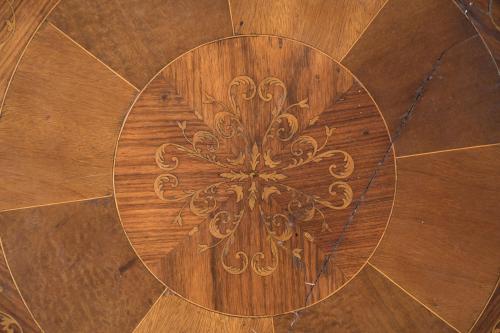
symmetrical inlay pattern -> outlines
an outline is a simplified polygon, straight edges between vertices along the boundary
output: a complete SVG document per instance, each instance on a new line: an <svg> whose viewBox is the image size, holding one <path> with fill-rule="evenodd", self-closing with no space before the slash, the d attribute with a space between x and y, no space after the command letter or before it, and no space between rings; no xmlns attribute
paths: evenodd
<svg viewBox="0 0 500 333"><path fill-rule="evenodd" d="M392 156L381 166L377 166L386 154L390 141L384 122L369 95L347 70L324 55L298 43L270 37L240 37L212 43L194 50L168 66L154 79L137 100L128 116L120 137L115 162L115 192L122 223L137 252L155 275L183 297L208 308L241 315L271 315L300 308L321 300L339 288L361 269L377 244L385 228L392 204L394 189L394 166ZM373 190L365 193L373 178L374 166L382 168ZM363 207L352 219L355 203L364 201ZM324 264L330 271L316 279ZM324 263L326 254L333 254L334 260Z"/></svg>
<svg viewBox="0 0 500 333"><path fill-rule="evenodd" d="M299 128L297 118L293 113L293 109L308 109L307 98L283 108L288 93L285 84L277 78L268 77L261 81L257 87L253 79L247 76L238 76L230 82L228 92L229 106L207 94L205 103L212 104L217 111L215 115L215 131L196 131L190 139L186 133L187 121L178 121L177 123L187 144L163 143L156 152L156 162L159 168L168 172L158 176L154 184L156 195L166 203L184 202L174 220L177 224L182 225L184 209L189 208L190 212L203 220L209 220L209 231L216 241L209 245L199 244L199 251L202 252L223 244L224 248L221 259L223 268L230 274L241 274L247 270L249 262L248 254L243 250L236 253L241 262L239 268L226 263L226 258L238 227L248 210L258 209L260 221L252 221L256 227L263 226L267 234L272 256L269 265L264 265L265 253L260 251L253 254L250 261L253 271L260 276L266 276L274 273L278 265L278 247L284 247L283 243L289 241L293 233L292 223L299 223L319 218L322 225L322 231L331 231L322 209L346 209L352 201L353 193L349 184L342 180L350 176L354 169L353 159L348 153L341 150L325 149L335 129L325 126L325 142L320 146L315 138L305 135L296 136ZM221 168L220 181L211 184L199 190L187 190L181 195L169 195L171 188L178 187L179 179L174 173L180 162L178 156L169 157L165 151L171 147L178 150L181 154L211 163ZM342 159L342 167L332 162L328 169L333 179L327 188L332 200L305 193L299 189L280 183L287 178L286 170L300 168L310 164L312 168L324 159L334 160L336 156ZM243 87L242 100L252 100L257 94L262 101L276 104L271 111L272 118L259 144L251 139L247 129L248 125L243 123L240 106L234 92L239 87ZM221 161L217 156L220 145L219 139L230 139L241 137L243 146L236 148L236 156ZM275 160L273 149L269 142L274 139L284 142L292 141L288 160ZM271 196L281 195L282 192L291 192L293 199L273 212ZM219 200L224 192L235 196L237 207L236 211L222 209L223 203ZM292 250L294 256L301 260L302 248L296 248ZM270 92L275 85L281 93L277 96ZM191 234L196 233L199 227L192 228ZM312 126L318 118L313 118L310 122Z"/></svg>
<svg viewBox="0 0 500 333"><path fill-rule="evenodd" d="M0 0L0 333L39 332L296 332L500 332L499 252L500 180L500 75L500 0L371 0L367 1L237 0ZM393 143L398 154L397 195L393 205L395 177Z"/></svg>

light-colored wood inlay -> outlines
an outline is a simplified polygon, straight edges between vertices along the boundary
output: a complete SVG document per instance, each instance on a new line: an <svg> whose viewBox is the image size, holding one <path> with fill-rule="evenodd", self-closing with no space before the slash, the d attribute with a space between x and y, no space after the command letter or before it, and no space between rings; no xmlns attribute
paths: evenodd
<svg viewBox="0 0 500 333"><path fill-rule="evenodd" d="M478 35L453 47L444 54L438 67L434 72L432 78L427 84L422 98L414 108L413 116L397 144L397 152L401 155L424 153L438 150L458 148L479 145L492 144L500 142L500 77L495 70L495 66L481 40Z"/></svg>
<svg viewBox="0 0 500 333"><path fill-rule="evenodd" d="M396 154L407 155L498 142L498 127L500 122L498 110L499 92L498 77L491 60L479 39L473 26L451 1L418 0L414 1L391 0L386 5L342 62L363 82L379 106L394 137L401 128L401 119L406 119L403 133L396 144Z"/></svg>
<svg viewBox="0 0 500 333"><path fill-rule="evenodd" d="M337 1L321 0L310 0L306 1L298 0L230 0L233 17L234 31L238 34L268 34L289 37L309 44L325 52L337 60L341 60L383 6L388 0L376 0L363 2L344 0Z"/></svg>
<svg viewBox="0 0 500 333"><path fill-rule="evenodd" d="M498 333L498 330L500 330L500 287L499 289L500 276L494 291L489 299L480 315L474 324L469 331L471 333L481 333L485 332L490 333Z"/></svg>
<svg viewBox="0 0 500 333"><path fill-rule="evenodd" d="M471 22L475 27L481 36L491 55L495 62L498 73L500 76L500 24L499 26L500 18L500 5L498 0L479 0L475 1L455 0L454 1L463 13Z"/></svg>
<svg viewBox="0 0 500 333"><path fill-rule="evenodd" d="M474 149L479 149L489 147L500 146L500 143L495 143L493 144L482 145L457 148L453 149L441 150L430 152L418 154L414 154L408 155L398 156L397 159L408 158L433 154L437 154L455 151L465 150Z"/></svg>
<svg viewBox="0 0 500 333"><path fill-rule="evenodd" d="M172 332L185 333L218 333L222 332L241 333L273 333L273 325L272 318L245 318L228 316L211 311L206 310L190 303L175 295L167 292L160 299L153 307L143 320L134 333L168 333Z"/></svg>
<svg viewBox="0 0 500 333"><path fill-rule="evenodd" d="M122 76L110 67L79 44L64 32L57 27L53 24L49 22L50 25L59 32L74 43L75 45L79 47L83 50L90 56L103 65L111 71L121 79L128 84L134 89L139 92L140 90Z"/></svg>
<svg viewBox="0 0 500 333"><path fill-rule="evenodd" d="M6 256L9 260L9 267L26 302L43 329L49 332L129 332L134 329L153 304L164 291L164 287L144 266L131 248L121 227L112 197L87 201L5 212L0 213L0 233Z"/></svg>
<svg viewBox="0 0 500 333"><path fill-rule="evenodd" d="M394 211L386 233L380 245L370 261L403 288L461 331L467 331L477 318L495 287L500 269L498 254L500 250L498 220L500 213L500 207L497 203L500 199L500 147L494 146L476 149L453 151L442 153L398 159L398 185Z"/></svg>
<svg viewBox="0 0 500 333"><path fill-rule="evenodd" d="M147 87L131 109L120 136L115 162L115 192L122 223L135 249L156 276L180 295L209 309L239 315L270 315L297 309L316 302L338 289L360 270L376 246L384 230L391 210L394 191L394 162L386 126L370 96L347 70L322 53L287 39L264 36L231 38L205 45L183 56L164 69ZM381 169L376 179L372 179L375 167ZM365 193L369 184L377 184ZM324 254L333 254L329 262Z"/></svg>
<svg viewBox="0 0 500 333"><path fill-rule="evenodd" d="M291 239L294 231L293 224L317 220L322 226L322 232L331 231L323 210L344 210L352 204L353 194L351 186L345 180L354 172L354 162L350 154L341 150L327 148L335 129L325 125L325 133L321 144L312 136L299 134L299 115L310 108L307 97L284 108L287 97L287 88L279 78L267 77L257 84L249 76L239 76L232 79L228 88L228 105L205 93L205 103L216 107L213 131L200 130L188 137L190 123L184 120L176 122L186 142L180 144L167 142L158 147L155 155L157 166L163 171L154 182L155 193L164 202L174 204L180 202L184 203L172 221L182 227L184 210L209 221L209 231L214 240L213 244L198 244L200 253L220 246L224 248L221 258L222 267L230 274L243 274L250 265L256 275L265 276L273 274L278 266L278 249ZM227 263L229 250L239 226L248 214L257 209L271 247L271 263L266 266L262 265L266 260L263 249L250 255L243 249L236 254L241 260L239 267ZM297 188L284 184L283 180L288 179L288 170L307 167L314 173L318 163L328 159L330 164L326 171L331 175L331 181L328 185L329 198L308 194ZM186 159L194 158L219 167L221 172L214 182L201 189L186 189L178 196L172 189L178 187L180 180L175 173L180 164L184 164ZM253 140L248 125L244 124L241 104L257 97L262 101L277 104L271 111L272 117L261 137ZM220 140L237 139L243 140L235 144L233 157L218 158ZM289 144L289 154L278 154L272 140ZM234 197L235 205L226 208L221 200L227 199L221 193ZM298 260L302 259L303 248L294 248L291 252ZM289 192L293 195L283 202L273 200L277 196L284 196L284 192ZM242 89L243 102L237 101L237 88ZM317 115L308 122L310 127L320 119ZM196 225L188 234L192 236L199 231ZM308 241L315 241L309 233L303 234ZM204 116L197 114L202 121Z"/></svg>
<svg viewBox="0 0 500 333"><path fill-rule="evenodd" d="M0 3L0 55L1 59L0 64L0 117L3 109L4 99L16 68L34 33L39 27L42 22L59 0L2 0Z"/></svg>
<svg viewBox="0 0 500 333"><path fill-rule="evenodd" d="M0 311L0 332L3 333L24 333L24 331L22 327L13 316L4 312Z"/></svg>
<svg viewBox="0 0 500 333"><path fill-rule="evenodd" d="M41 330L26 305L11 274L7 260L6 260L2 242L0 241L0 332L11 333L18 333L22 331L24 333L40 333Z"/></svg>
<svg viewBox="0 0 500 333"><path fill-rule="evenodd" d="M135 93L133 89L77 46L49 25L44 25L30 44L11 84L5 103L0 124L0 195L0 210L4 210L108 195L112 193L112 169L114 148L121 124Z"/></svg>
<svg viewBox="0 0 500 333"><path fill-rule="evenodd" d="M105 1L87 0L64 0L50 16L49 20L87 50L112 68L136 87L140 89L165 65L181 54L201 44L220 38L232 35L230 12L227 0L185 0L179 1L109 0Z"/></svg>
<svg viewBox="0 0 500 333"><path fill-rule="evenodd" d="M434 315L368 264L352 281L337 293L321 302L299 312L298 316L294 314L288 314L280 316L274 318L275 332L280 333L294 332L298 333L321 332L337 332L341 333L364 332L411 333L427 333L431 332L450 333L456 333L456 331Z"/></svg>

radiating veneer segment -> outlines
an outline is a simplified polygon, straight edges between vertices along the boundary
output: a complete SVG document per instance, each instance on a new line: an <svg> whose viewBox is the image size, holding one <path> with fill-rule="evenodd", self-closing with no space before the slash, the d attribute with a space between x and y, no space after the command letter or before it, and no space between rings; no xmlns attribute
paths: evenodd
<svg viewBox="0 0 500 333"><path fill-rule="evenodd" d="M431 81L427 83L423 97L417 104L414 109L413 115L397 143L397 153L401 155L477 145L496 143L500 142L500 75L496 74L495 65L478 35L469 39L451 48L444 54L436 68Z"/></svg>
<svg viewBox="0 0 500 333"><path fill-rule="evenodd" d="M223 37L232 35L231 21L227 0L147 0L110 0L106 1L92 0L64 0L52 13L49 20L140 89L166 64L182 53L202 43Z"/></svg>
<svg viewBox="0 0 500 333"><path fill-rule="evenodd" d="M11 319L16 322L12 328L21 328L26 333L41 332L25 305L10 273L7 262L5 259L3 250L0 246L0 332L2 327L2 320Z"/></svg>
<svg viewBox="0 0 500 333"><path fill-rule="evenodd" d="M112 171L114 147L122 121L135 93L135 90L50 25L44 25L32 41L17 71L8 93L0 123L0 210L87 198L112 194Z"/></svg>
<svg viewBox="0 0 500 333"><path fill-rule="evenodd" d="M473 27L452 1L419 0L415 1L390 0L342 62L354 72L372 94L383 112L392 133L395 134L406 113L411 111L409 122L409 133L403 131L401 140L395 144L398 155L402 155L491 143L500 141L498 104L500 100L499 79L491 58L477 36Z"/></svg>
<svg viewBox="0 0 500 333"><path fill-rule="evenodd" d="M500 1L496 0L478 0L474 1L458 0L454 0L467 17L470 19L481 35L484 40L497 64L497 69L500 65Z"/></svg>
<svg viewBox="0 0 500 333"><path fill-rule="evenodd" d="M497 283L495 291L492 296L481 315L470 332L473 333L497 333L500 328L500 289Z"/></svg>
<svg viewBox="0 0 500 333"><path fill-rule="evenodd" d="M0 233L13 275L28 305L44 330L48 332L131 332L163 291L163 287L146 269L131 248L123 232L117 215L113 197L87 201L4 212L0 214Z"/></svg>
<svg viewBox="0 0 500 333"><path fill-rule="evenodd" d="M409 292L457 328L464 331L468 330L480 313L494 289L500 270L498 255L500 251L499 205L500 195L500 146L448 152L398 159L398 175L397 194L392 218L385 235L372 260L374 264Z"/></svg>
<svg viewBox="0 0 500 333"><path fill-rule="evenodd" d="M383 6L387 0L374 0L361 2L357 1L343 0L338 1L320 0L305 1L301 0L279 0L275 1L261 0L232 0L230 2L233 18L234 29L237 34L271 34L288 37L302 41L318 48L332 56L335 60L340 60L348 51Z"/></svg>
<svg viewBox="0 0 500 333"><path fill-rule="evenodd" d="M59 0L4 0L0 2L0 53L1 57L0 66L0 113L1 113L4 96L16 64L31 37L41 22Z"/></svg>
<svg viewBox="0 0 500 333"><path fill-rule="evenodd" d="M196 333L200 332L209 333L229 332L234 333L248 333L252 332L265 333L273 333L273 324L271 318L255 318L235 317L229 316L206 310L191 303L171 293L165 293L153 307L135 331L133 333L168 333L172 332L183 333Z"/></svg>
<svg viewBox="0 0 500 333"><path fill-rule="evenodd" d="M275 333L293 332L297 333L304 332L329 332L350 333L373 332L415 333L419 332L434 333L455 332L454 330L413 299L369 265L368 265L346 286L337 293L325 300L304 310L298 312L298 316L290 314L274 317Z"/></svg>

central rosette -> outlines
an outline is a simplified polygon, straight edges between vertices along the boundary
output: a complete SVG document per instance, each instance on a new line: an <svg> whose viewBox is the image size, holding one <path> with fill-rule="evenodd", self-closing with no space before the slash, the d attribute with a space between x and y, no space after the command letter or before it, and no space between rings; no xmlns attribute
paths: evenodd
<svg viewBox="0 0 500 333"><path fill-rule="evenodd" d="M267 201L272 193L280 191L276 188L267 186L261 183L272 182L276 182L287 178L287 176L279 172L282 170L269 172L264 170L260 165L261 154L256 143L254 143L251 149L250 155L243 155L242 163L246 159L250 160L250 169L247 168L245 171L232 171L220 173L220 176L234 182L242 182L247 181L249 186L248 191L248 197L247 199L249 208L253 210L257 202L259 197ZM238 193L242 194L242 186L237 185Z"/></svg>
<svg viewBox="0 0 500 333"><path fill-rule="evenodd" d="M165 172L156 178L154 185L156 196L167 203L180 204L180 208L173 222L181 226L186 212L198 217L201 223L208 223L208 228L213 241L207 244L203 243L197 244L200 253L223 245L221 264L229 274L242 274L250 266L255 273L261 276L271 275L277 269L279 248L287 249L285 243L290 240L300 223L314 220L321 224L321 232L330 232L329 222L325 217L325 210L339 210L347 208L352 202L353 192L346 180L354 171L354 163L350 154L332 147L330 140L336 130L326 125L322 126L321 137L302 134L309 127L318 126L319 116L310 118L305 126L301 124L301 112L307 112L310 108L307 97L295 103L287 103L287 88L281 80L273 77L264 78L257 86L253 79L247 76L238 76L229 83L227 101L219 101L205 91L203 103L213 107L213 117L204 120L200 112L195 112L197 118L211 124L212 130L191 128L188 120L176 121L182 144L177 139L163 144L156 150L156 165ZM230 249L245 214L253 214L258 218L254 228L264 228L270 249L248 254L244 249ZM176 171L183 162L183 158L201 161L217 171L217 179L211 184L198 189L178 189L180 181ZM287 184L285 180L296 175L293 171L302 168L321 168L320 172L329 173L330 180L326 185L329 197L304 192L298 187ZM252 123L243 117L242 110L247 102L257 99L268 107L268 122L262 129L260 123ZM294 247L290 254L300 260L303 249ZM239 261L238 266L229 262L228 255L232 250ZM315 240L313 235L305 232L304 237L311 241ZM227 149L222 153L221 142L225 142ZM190 233L197 233L197 226ZM189 167L189 162L183 164Z"/></svg>

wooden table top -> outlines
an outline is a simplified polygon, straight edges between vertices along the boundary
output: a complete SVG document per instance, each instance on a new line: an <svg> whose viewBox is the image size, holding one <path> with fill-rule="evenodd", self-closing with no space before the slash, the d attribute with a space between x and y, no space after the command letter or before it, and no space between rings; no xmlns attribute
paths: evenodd
<svg viewBox="0 0 500 333"><path fill-rule="evenodd" d="M234 332L238 333L319 332L495 332L500 330L499 288L500 264L500 13L500 1L424 0L315 1L287 0L110 0L0 0L0 333L55 332Z"/></svg>

